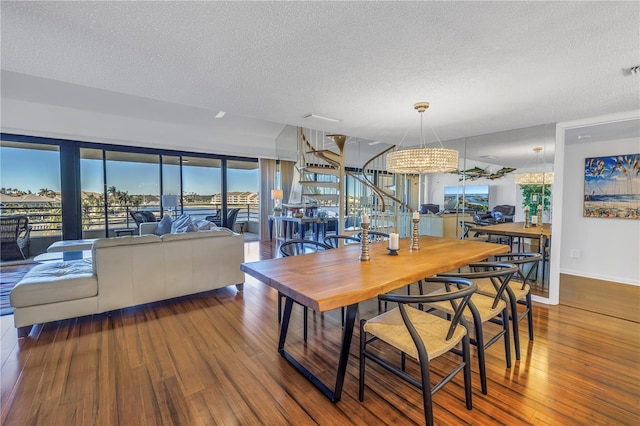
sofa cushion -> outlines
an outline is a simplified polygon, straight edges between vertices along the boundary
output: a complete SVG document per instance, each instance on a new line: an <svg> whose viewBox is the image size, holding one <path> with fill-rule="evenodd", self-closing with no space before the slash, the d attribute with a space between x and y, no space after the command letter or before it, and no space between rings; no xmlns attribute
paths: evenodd
<svg viewBox="0 0 640 426"><path fill-rule="evenodd" d="M175 220L174 220L171 226L171 233L178 233L195 232L199 229L193 224L192 218L188 215L184 214L180 216Z"/></svg>
<svg viewBox="0 0 640 426"><path fill-rule="evenodd" d="M169 215L165 214L157 225L156 229L154 233L159 236L166 234L171 232L172 224L173 220L172 219Z"/></svg>
<svg viewBox="0 0 640 426"><path fill-rule="evenodd" d="M92 270L91 259L84 259L72 261L49 262L38 265L31 269L16 285L10 293L10 302L12 306L17 308L92 297L98 295L98 286L97 279Z"/></svg>
<svg viewBox="0 0 640 426"><path fill-rule="evenodd" d="M161 238L155 235L149 234L148 235L134 236L126 236L106 238L100 238L95 241L93 245L94 257L95 255L95 250L101 248L125 245L141 244L156 243L161 243Z"/></svg>
<svg viewBox="0 0 640 426"><path fill-rule="evenodd" d="M163 242L190 239L204 238L230 236L236 234L230 230L226 228L216 228L210 230L193 233L174 233L166 234L160 237Z"/></svg>

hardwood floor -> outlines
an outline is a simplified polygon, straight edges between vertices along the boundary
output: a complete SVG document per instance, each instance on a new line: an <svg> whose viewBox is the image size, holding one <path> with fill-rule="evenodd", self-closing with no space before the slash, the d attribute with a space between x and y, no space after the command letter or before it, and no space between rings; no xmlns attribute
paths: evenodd
<svg viewBox="0 0 640 426"><path fill-rule="evenodd" d="M420 392L368 362L365 402L358 402L358 331L354 337L342 401L332 404L276 352L278 333L276 291L248 277L242 293L231 287L182 298L75 319L35 326L29 338L17 340L11 315L0 317L1 405L0 425L177 424L189 425L318 424L328 425L419 424L424 422ZM475 354L472 350L473 410L466 410L461 375L434 396L435 424L512 424L640 424L640 324L564 306L534 305L535 342L527 341L526 323L521 323L522 360L505 369L503 346L496 344L487 350L488 395L481 395ZM305 360L324 381L333 382L341 334L339 310L310 316L308 344L302 342L302 308L294 309L287 345L296 356ZM246 243L246 260L272 257L276 250L270 242ZM435 382L453 359L445 355L435 360L432 378ZM378 303L370 301L361 305L360 316L364 318L375 315ZM416 365L409 361L408 368L415 371Z"/></svg>

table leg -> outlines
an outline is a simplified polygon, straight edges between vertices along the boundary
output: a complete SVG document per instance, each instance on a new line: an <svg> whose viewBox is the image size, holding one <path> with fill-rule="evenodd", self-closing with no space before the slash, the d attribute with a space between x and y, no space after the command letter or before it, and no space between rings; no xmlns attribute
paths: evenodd
<svg viewBox="0 0 640 426"><path fill-rule="evenodd" d="M301 222L298 224L299 238L303 240L304 240L305 234L305 224Z"/></svg>
<svg viewBox="0 0 640 426"><path fill-rule="evenodd" d="M320 381L316 376L284 349L293 303L293 299L287 297L286 299L278 346L278 352L286 359L329 399L330 401L335 402L341 401L340 400L347 368L349 352L353 335L354 324L358 309L358 304L353 304L348 306L346 312L346 316L339 358L335 385L333 390Z"/></svg>

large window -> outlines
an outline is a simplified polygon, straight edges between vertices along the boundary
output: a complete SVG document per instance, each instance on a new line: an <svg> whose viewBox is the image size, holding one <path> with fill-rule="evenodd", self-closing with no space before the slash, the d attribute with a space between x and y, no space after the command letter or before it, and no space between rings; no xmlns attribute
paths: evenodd
<svg viewBox="0 0 640 426"><path fill-rule="evenodd" d="M162 185L163 203L162 207L163 211L174 217L182 211L181 200L182 202L181 192L182 180L181 182L180 163L180 156L174 156L162 155Z"/></svg>
<svg viewBox="0 0 640 426"><path fill-rule="evenodd" d="M250 229L252 222L259 223L259 207L260 203L259 194L259 166L257 162L230 160L227 163L227 188L228 186L227 198L228 208L240 208L236 221L237 224L243 224L243 229ZM259 227L255 225L255 230Z"/></svg>
<svg viewBox="0 0 640 426"><path fill-rule="evenodd" d="M222 209L222 161L218 159L195 157L187 157L182 157L183 206L184 212L198 219L214 214L216 209Z"/></svg>
<svg viewBox="0 0 640 426"><path fill-rule="evenodd" d="M135 234L136 225L130 213L134 210L152 211L158 218L163 214L170 213L175 216L185 212L199 219L219 212L224 216L229 208L240 208L236 223L258 222L258 163L256 159L187 153L147 148L108 145L7 134L3 134L0 146L1 186L0 213L4 215L22 213L28 214L33 228L32 237L97 238L115 235L117 229L128 228ZM42 253L50 242L43 239L39 253L32 250L32 255Z"/></svg>
<svg viewBox="0 0 640 426"><path fill-rule="evenodd" d="M132 220L128 212L132 210L148 210L159 216L160 212L160 178L159 155L148 154L106 151L106 180L108 207L108 228L115 228L130 227Z"/></svg>
<svg viewBox="0 0 640 426"><path fill-rule="evenodd" d="M61 235L61 194L60 161L59 147L55 145L36 144L1 140L0 148L0 179L1 183L0 196L0 211L1 215L26 214L29 218L29 222L32 226L32 237Z"/></svg>

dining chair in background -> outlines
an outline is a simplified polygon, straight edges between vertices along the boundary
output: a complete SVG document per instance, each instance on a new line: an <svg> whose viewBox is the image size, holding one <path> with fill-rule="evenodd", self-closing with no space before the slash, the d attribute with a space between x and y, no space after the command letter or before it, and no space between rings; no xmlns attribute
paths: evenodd
<svg viewBox="0 0 640 426"><path fill-rule="evenodd" d="M352 244L360 244L361 240L353 236L341 235L328 235L323 240L324 244L326 244L334 248L340 247L341 241L343 245Z"/></svg>
<svg viewBox="0 0 640 426"><path fill-rule="evenodd" d="M282 243L279 248L279 251L282 257L294 256L299 255L332 249L333 247L318 241L310 240L302 240L296 239L294 240L289 240ZM304 341L307 342L308 330L308 307L303 305L303 325ZM280 323L282 319L282 300L285 296L280 292L278 292L278 323Z"/></svg>
<svg viewBox="0 0 640 426"><path fill-rule="evenodd" d="M509 331L509 311L505 290L514 274L518 272L518 267L514 264L495 262L482 262L469 264L470 272L450 272L437 275L441 277L447 277L465 279L475 282L481 279L488 279L495 288L497 293L492 297L477 293L473 295L464 313L464 318L469 324L473 323L474 337L469 341L477 347L478 360L482 393L487 395L487 382L485 360L485 350L501 338L504 340L505 359L507 368L511 368L511 357ZM443 302L434 302L425 306L426 309L436 309L450 315L454 315L455 311L449 303ZM501 324L501 330L486 340L484 335L483 324L489 322Z"/></svg>
<svg viewBox="0 0 640 426"><path fill-rule="evenodd" d="M518 266L518 270L509 283L505 290L509 300L510 310L510 320L512 323L514 346L516 355L516 360L520 360L519 322L526 317L528 325L528 334L530 342L534 340L532 305L531 290L530 284L534 271L537 271L539 263L543 257L540 253L507 253L493 256L497 260ZM475 280L478 287L478 293L490 296L495 296L497 290L489 278ZM518 310L518 305L522 305L526 307L520 314Z"/></svg>

